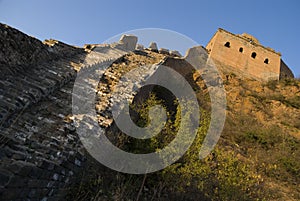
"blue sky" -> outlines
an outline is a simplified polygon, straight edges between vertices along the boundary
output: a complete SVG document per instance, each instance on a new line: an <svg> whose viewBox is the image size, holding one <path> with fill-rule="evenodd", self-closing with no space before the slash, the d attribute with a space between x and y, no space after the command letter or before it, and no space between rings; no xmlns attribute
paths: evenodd
<svg viewBox="0 0 300 201"><path fill-rule="evenodd" d="M257 38L263 45L268 46L282 53L282 58L291 68L296 76L300 76L300 53L299 49L300 45L300 29L299 25L300 17L300 1L296 0L285 1L279 0L267 0L237 1L229 0L225 1L207 0L190 1L162 0L158 1L154 0L148 1L138 0L116 1L112 0L100 1L53 0L49 1L41 0L0 0L0 22L5 23L18 29L41 40L52 38L71 44L81 46L86 43L101 43L111 37L124 32L135 29L148 28L156 28L169 29L178 32L187 36L204 47L216 30L220 27L234 33L241 33L246 32L251 34Z"/></svg>

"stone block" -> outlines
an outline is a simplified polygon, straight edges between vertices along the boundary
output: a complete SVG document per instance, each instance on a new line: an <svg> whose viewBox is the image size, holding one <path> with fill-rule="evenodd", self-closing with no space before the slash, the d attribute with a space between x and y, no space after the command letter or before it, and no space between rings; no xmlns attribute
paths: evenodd
<svg viewBox="0 0 300 201"><path fill-rule="evenodd" d="M155 42L151 42L149 45L149 49L153 51L158 51L158 48L156 43Z"/></svg>
<svg viewBox="0 0 300 201"><path fill-rule="evenodd" d="M160 48L159 51L159 53L164 54L169 54L169 50L165 48Z"/></svg>
<svg viewBox="0 0 300 201"><path fill-rule="evenodd" d="M33 166L34 165L26 162L20 161L16 161L11 164L9 168L11 172L12 172L21 176L27 176L30 172Z"/></svg>
<svg viewBox="0 0 300 201"><path fill-rule="evenodd" d="M136 36L132 35L122 35L119 41L119 45L120 44L122 45L122 49L128 51L133 51L135 49L137 42L138 38Z"/></svg>
<svg viewBox="0 0 300 201"><path fill-rule="evenodd" d="M0 169L0 186L6 186L10 181L13 176L13 174L6 170L4 170Z"/></svg>
<svg viewBox="0 0 300 201"><path fill-rule="evenodd" d="M173 56L182 57L182 56L179 51L175 50L172 50L169 52L171 56Z"/></svg>
<svg viewBox="0 0 300 201"><path fill-rule="evenodd" d="M8 188L12 187L14 188L27 186L28 181L27 178L22 177L15 175L13 176L12 176L7 185Z"/></svg>
<svg viewBox="0 0 300 201"><path fill-rule="evenodd" d="M45 171L37 167L33 167L29 173L28 175L30 178L34 178L36 179L41 178L42 175L45 175Z"/></svg>
<svg viewBox="0 0 300 201"><path fill-rule="evenodd" d="M21 197L22 197L22 193L23 189L21 188L12 188L14 189L6 190L1 197L1 200L7 200L11 201L12 200L16 200Z"/></svg>
<svg viewBox="0 0 300 201"><path fill-rule="evenodd" d="M144 46L140 44L137 44L135 49L138 50L144 50Z"/></svg>

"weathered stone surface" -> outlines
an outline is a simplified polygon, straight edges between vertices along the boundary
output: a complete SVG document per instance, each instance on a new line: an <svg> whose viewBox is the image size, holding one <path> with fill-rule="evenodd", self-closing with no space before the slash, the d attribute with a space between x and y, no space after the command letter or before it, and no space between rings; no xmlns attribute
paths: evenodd
<svg viewBox="0 0 300 201"><path fill-rule="evenodd" d="M159 51L159 53L164 54L169 54L169 50L165 48L160 48Z"/></svg>
<svg viewBox="0 0 300 201"><path fill-rule="evenodd" d="M175 50L172 50L169 52L171 56L173 56L182 57L182 56L179 51Z"/></svg>
<svg viewBox="0 0 300 201"><path fill-rule="evenodd" d="M9 171L5 170L2 170L1 168L0 173L0 186L4 186L3 187L7 185L9 182L12 176L12 175Z"/></svg>
<svg viewBox="0 0 300 201"><path fill-rule="evenodd" d="M0 70L1 74L13 74L19 70L25 68L25 66L30 69L30 65L34 64L38 62L44 62L55 57L55 55L48 51L46 46L40 41L34 38L22 33L19 31L4 24L0 24Z"/></svg>
<svg viewBox="0 0 300 201"><path fill-rule="evenodd" d="M206 47L210 58L217 64L221 70L224 67L229 70L247 77L265 81L272 80L276 80L287 77L294 77L293 73L289 69L283 62L281 59L281 54L269 48L262 46L257 39L252 36L248 34L236 35L220 28L211 39ZM222 65L218 65L219 62Z"/></svg>
<svg viewBox="0 0 300 201"><path fill-rule="evenodd" d="M129 51L133 51L135 49L137 42L138 38L136 36L132 35L122 35L122 36L119 41L120 42L118 43L122 45L122 49Z"/></svg>
<svg viewBox="0 0 300 201"><path fill-rule="evenodd" d="M113 106L119 105L122 98L126 98L127 100L132 101L136 92L133 92L134 90L139 88L141 85L141 83L137 81L140 79L145 80L155 72L157 65L149 66L145 66L145 63L137 61L136 62L136 58L143 58L144 61L147 61L147 64L154 64L153 62L159 63L152 54L158 55L162 58L164 58L164 55L157 54L148 50L149 51L144 51L144 54L140 54L140 51L125 56L116 61L113 66L108 68L104 75L104 76L99 85L99 90L97 93L97 98L96 109L99 116L98 119L99 125L102 127L107 128L111 126L113 122L112 113L111 115L110 108ZM136 70L130 77L129 80L122 77L125 73L137 67L137 66L141 67L141 71ZM132 58L133 61L129 60L128 57ZM127 67L124 69L120 68L123 66Z"/></svg>
<svg viewBox="0 0 300 201"><path fill-rule="evenodd" d="M149 49L153 51L158 51L158 48L156 43L155 42L151 42L149 45Z"/></svg>
<svg viewBox="0 0 300 201"><path fill-rule="evenodd" d="M140 44L137 44L135 49L138 50L144 50L144 46Z"/></svg>
<svg viewBox="0 0 300 201"><path fill-rule="evenodd" d="M0 33L0 45L5 44L9 50L0 59L5 65L6 79L0 78L0 90L1 94L0 105L0 134L1 140L0 186L4 192L0 194L0 200L24 200L28 199L33 200L63 200L68 188L77 180L78 172L83 171L87 161L83 151L83 147L76 132L72 115L72 91L76 75L76 71L88 69L95 65L109 65L116 59L125 54L127 49L135 49L137 40L136 36L123 36L118 45L108 45L96 47L87 53L82 49L73 47L55 40L47 40L44 44L8 27L7 33L11 32L15 34L14 42L8 41ZM37 59L27 61L23 54L30 52L31 44L37 48L41 48L40 52L47 51L51 57L53 54L56 59L50 61L41 55L37 55ZM25 45L28 50L13 52L17 41L23 37L28 41ZM20 65L15 72L10 71L16 65ZM14 53L14 63L8 58ZM19 194L14 193L16 188L21 189ZM100 77L95 77L94 82L98 82ZM31 66L27 67L28 61ZM112 74L110 78L115 79ZM32 39L36 43L30 42Z"/></svg>

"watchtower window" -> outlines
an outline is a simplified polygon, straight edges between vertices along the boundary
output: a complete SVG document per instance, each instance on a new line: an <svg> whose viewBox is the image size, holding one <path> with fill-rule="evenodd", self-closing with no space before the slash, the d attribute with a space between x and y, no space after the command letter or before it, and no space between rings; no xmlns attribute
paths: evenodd
<svg viewBox="0 0 300 201"><path fill-rule="evenodd" d="M251 57L255 59L257 55L256 52L252 52Z"/></svg>
<svg viewBox="0 0 300 201"><path fill-rule="evenodd" d="M241 52L243 52L243 48L241 46L239 49L239 52L243 53Z"/></svg>
<svg viewBox="0 0 300 201"><path fill-rule="evenodd" d="M265 64L269 64L269 59L267 57L264 61Z"/></svg>
<svg viewBox="0 0 300 201"><path fill-rule="evenodd" d="M230 48L230 42L226 42L224 46Z"/></svg>

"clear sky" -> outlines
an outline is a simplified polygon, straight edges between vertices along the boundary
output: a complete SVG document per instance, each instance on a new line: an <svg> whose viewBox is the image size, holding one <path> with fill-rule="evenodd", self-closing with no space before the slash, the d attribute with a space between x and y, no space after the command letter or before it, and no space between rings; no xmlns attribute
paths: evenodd
<svg viewBox="0 0 300 201"><path fill-rule="evenodd" d="M299 49L300 45L300 1L296 0L285 1L279 0L254 0L248 1L218 0L199 0L189 1L150 0L152 1L136 0L119 1L109 0L104 1L78 0L0 0L0 22L5 23L41 40L52 38L71 44L81 46L87 43L101 43L111 37L120 33L135 29L148 28L156 28L169 29L185 35L189 37L201 45L205 46L216 30L220 27L236 34L246 32L258 38L262 45L271 47L277 51L282 53L282 58L290 67L296 76L300 77L300 53Z"/></svg>

